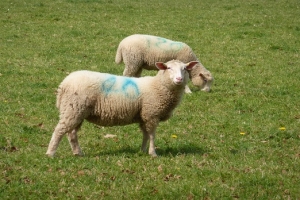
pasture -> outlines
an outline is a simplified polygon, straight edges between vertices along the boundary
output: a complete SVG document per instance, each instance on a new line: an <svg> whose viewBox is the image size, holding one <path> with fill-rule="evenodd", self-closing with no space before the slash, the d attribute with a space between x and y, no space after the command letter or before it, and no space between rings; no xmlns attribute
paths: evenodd
<svg viewBox="0 0 300 200"><path fill-rule="evenodd" d="M255 0L251 1L239 0L226 1L204 0L150 0L146 1L132 0L59 0L51 1L23 0L1 0L0 5L0 180L0 199L190 199L300 199L300 193L300 17L300 2L296 0ZM85 157L74 157L66 137L61 141L55 158L48 158L45 154L54 128L58 121L58 112L55 106L55 93L59 84L70 72L84 69L122 75L124 65L115 65L114 60L118 44L125 37L135 33L155 35L187 43L194 51L204 66L214 75L215 80L210 93L198 91L191 83L192 94L184 95L182 102L175 110L172 118L165 122L161 122L157 130L156 141L158 157L154 158L141 152L142 135L137 124L115 127L101 127L85 122L79 132L79 141ZM155 72L144 71L142 75L154 75ZM106 134L118 135L113 138L105 138Z"/></svg>

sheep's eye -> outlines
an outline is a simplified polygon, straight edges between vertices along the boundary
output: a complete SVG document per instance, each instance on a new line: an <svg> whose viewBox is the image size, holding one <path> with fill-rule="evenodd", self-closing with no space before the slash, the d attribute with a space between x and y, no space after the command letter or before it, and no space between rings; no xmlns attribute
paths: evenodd
<svg viewBox="0 0 300 200"><path fill-rule="evenodd" d="M206 81L207 83L207 79L201 76L201 77L205 83Z"/></svg>

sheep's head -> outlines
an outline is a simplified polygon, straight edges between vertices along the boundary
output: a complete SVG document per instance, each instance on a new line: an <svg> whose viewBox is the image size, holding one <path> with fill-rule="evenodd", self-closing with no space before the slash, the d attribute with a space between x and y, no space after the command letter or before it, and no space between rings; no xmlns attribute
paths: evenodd
<svg viewBox="0 0 300 200"><path fill-rule="evenodd" d="M166 63L160 62L156 62L156 66L159 70L163 70L168 72L170 78L175 85L185 85L187 81L188 77L188 75L187 71L192 70L192 69L195 65L199 63L198 61L192 61L188 63L184 63L180 61L176 60L172 60Z"/></svg>
<svg viewBox="0 0 300 200"><path fill-rule="evenodd" d="M203 91L208 92L209 92L212 84L214 80L214 79L211 73L206 69L199 63L193 70L191 75L190 77L193 84Z"/></svg>
<svg viewBox="0 0 300 200"><path fill-rule="evenodd" d="M209 92L214 79L213 79L212 75L208 72L209 73L200 73L199 75L201 78L203 82L201 90L207 92Z"/></svg>

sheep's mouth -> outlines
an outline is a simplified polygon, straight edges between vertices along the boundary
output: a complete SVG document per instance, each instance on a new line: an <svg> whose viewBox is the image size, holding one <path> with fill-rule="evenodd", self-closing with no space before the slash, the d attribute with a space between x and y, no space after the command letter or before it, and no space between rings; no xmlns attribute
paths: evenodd
<svg viewBox="0 0 300 200"><path fill-rule="evenodd" d="M201 91L208 92L210 92L211 88L210 90L210 87L204 86L205 87L201 88Z"/></svg>
<svg viewBox="0 0 300 200"><path fill-rule="evenodd" d="M174 84L177 85L182 85L183 81L174 81Z"/></svg>

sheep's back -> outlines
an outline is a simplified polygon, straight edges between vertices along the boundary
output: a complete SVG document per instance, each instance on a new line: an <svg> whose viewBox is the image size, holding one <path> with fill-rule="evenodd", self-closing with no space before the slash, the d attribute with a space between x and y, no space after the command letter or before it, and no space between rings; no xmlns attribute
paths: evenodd
<svg viewBox="0 0 300 200"><path fill-rule="evenodd" d="M144 56L144 60L147 65L155 68L155 62L159 61L160 62L167 62L174 59L179 60L186 63L187 62L193 61L197 60L197 59L191 48L186 44L182 42L174 41L164 38L155 36L145 35L144 36L143 40L144 40L143 44L145 45L144 49L146 49Z"/></svg>

